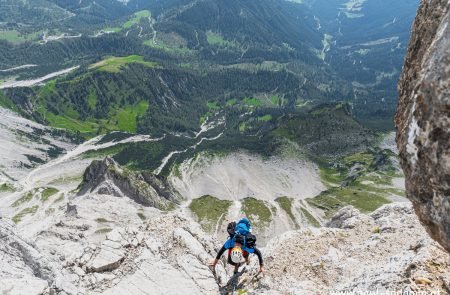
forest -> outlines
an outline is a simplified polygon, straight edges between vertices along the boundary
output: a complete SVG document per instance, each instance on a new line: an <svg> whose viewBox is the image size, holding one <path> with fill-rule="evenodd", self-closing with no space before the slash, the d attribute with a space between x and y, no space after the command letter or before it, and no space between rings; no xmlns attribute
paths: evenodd
<svg viewBox="0 0 450 295"><path fill-rule="evenodd" d="M21 64L31 64L37 66L12 72L0 71L0 80L15 79L28 79L73 66L80 66L77 70L65 76L48 81L44 87L4 89L2 105L18 109L23 115L43 123L70 130L85 138L115 130L158 135L170 132L195 133L206 119L221 114L270 111L292 113L302 110L308 111L323 103L336 102L349 103L352 116L368 129L384 131L393 129L392 118L396 102L395 78L398 74L404 44L397 50L389 50L390 42L373 47L367 38L383 38L385 33L374 29L358 43L356 39L360 34L337 35L334 21L320 23L326 33L317 28L317 19L311 13L329 16L339 12L339 7L320 1L307 1L302 5L292 2L241 0L192 2L187 0L153 1L132 0L125 6L117 1L101 0L92 5L92 0L75 2L64 0L42 0L20 8L25 11L19 15L31 15L22 23L33 24L37 32L57 35L63 32L77 38L63 38L45 43L33 41L15 43L0 39L0 68L11 68ZM47 14L40 16L52 22L51 29L38 26L42 19L30 16L39 10L39 5L47 7ZM366 26L363 18L340 20L345 30L357 25L359 32ZM2 30L15 30L21 34L33 34L19 23L6 22ZM105 67L95 67L96 63L122 60L112 71ZM387 33L398 34L398 25L387 28ZM242 130L251 130L248 122L237 126ZM380 54L386 57L383 63L379 62ZM81 6L91 8L80 13ZM396 4L408 9L403 1ZM353 48L345 44L360 44ZM11 16L18 12L11 8ZM331 47L326 51L327 41ZM362 11L371 17L370 12ZM8 6L9 0L2 4Z"/></svg>

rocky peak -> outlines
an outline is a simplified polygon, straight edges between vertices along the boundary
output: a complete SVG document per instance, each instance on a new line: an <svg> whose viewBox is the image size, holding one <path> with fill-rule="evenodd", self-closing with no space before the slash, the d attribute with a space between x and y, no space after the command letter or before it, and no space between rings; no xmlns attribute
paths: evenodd
<svg viewBox="0 0 450 295"><path fill-rule="evenodd" d="M144 206L149 206L164 210L169 210L175 207L179 203L182 198L176 190L167 182L165 178L148 172L135 172L122 167L111 158L107 157L102 160L94 160L85 171L82 182L79 186L79 196L89 193L94 193L106 195L112 195L118 197L127 197Z"/></svg>
<svg viewBox="0 0 450 295"><path fill-rule="evenodd" d="M446 0L421 1L415 21L405 62L399 85L400 99L396 118L397 136L396 140L400 153L402 166L405 172L407 196L413 203L415 211L430 235L450 252L450 165L450 70L450 3Z"/></svg>

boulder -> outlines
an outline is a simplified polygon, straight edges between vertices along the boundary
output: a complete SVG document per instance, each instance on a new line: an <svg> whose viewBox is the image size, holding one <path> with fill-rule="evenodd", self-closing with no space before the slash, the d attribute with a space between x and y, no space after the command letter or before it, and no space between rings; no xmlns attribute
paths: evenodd
<svg viewBox="0 0 450 295"><path fill-rule="evenodd" d="M416 213L432 238L436 240L446 249L450 251L450 96L450 6L447 0L431 0L421 2L414 24L408 50L399 84L400 99L395 121L397 129L397 135L396 139L400 154L402 167L406 177L406 195L412 202Z"/></svg>
<svg viewBox="0 0 450 295"><path fill-rule="evenodd" d="M333 216L330 221L327 222L326 226L328 227L335 228L348 229L353 228L364 219L368 219L367 218L366 216L361 214L360 211L352 206L346 206L338 211Z"/></svg>
<svg viewBox="0 0 450 295"><path fill-rule="evenodd" d="M91 260L87 263L87 267L88 271L93 272L98 272L111 271L119 267L124 259L125 259L126 251L122 245L127 243L126 239L122 236L123 229L116 228L107 235L106 240L102 242L102 243L93 256L92 254Z"/></svg>
<svg viewBox="0 0 450 295"><path fill-rule="evenodd" d="M69 203L67 203L66 211L65 213L67 217L77 217L78 214L76 205Z"/></svg>

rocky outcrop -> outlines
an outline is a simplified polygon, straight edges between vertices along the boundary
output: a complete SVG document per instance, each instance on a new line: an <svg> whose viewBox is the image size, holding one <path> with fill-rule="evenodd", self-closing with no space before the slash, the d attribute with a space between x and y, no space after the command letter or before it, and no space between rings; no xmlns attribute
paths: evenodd
<svg viewBox="0 0 450 295"><path fill-rule="evenodd" d="M69 217L77 217L78 214L76 205L74 205L69 202L66 206L66 210L65 215Z"/></svg>
<svg viewBox="0 0 450 295"><path fill-rule="evenodd" d="M115 228L112 232L108 234L105 241L103 241L98 250L93 253L86 252L91 258L87 264L87 270L93 272L97 272L110 271L115 269L119 267L122 262L125 258L125 247L131 243L124 237L124 231L119 228ZM136 246L138 246L138 241L136 240Z"/></svg>
<svg viewBox="0 0 450 295"><path fill-rule="evenodd" d="M163 210L173 209L177 203L178 205L182 198L163 177L155 175L149 172L135 172L119 166L112 158L107 157L103 160L94 160L86 170L83 176L83 180L79 187L79 196L89 193L95 193L107 195L112 195L118 197L127 197L142 205L154 207Z"/></svg>
<svg viewBox="0 0 450 295"><path fill-rule="evenodd" d="M360 214L359 210L358 210L352 206L347 206L338 211L327 223L326 226L332 228L336 228L349 229L353 228L360 222L361 222L360 218L365 218L363 217L365 216Z"/></svg>
<svg viewBox="0 0 450 295"><path fill-rule="evenodd" d="M369 215L362 214L353 207L345 207L336 213L328 227L312 230L308 229L287 233L271 241L264 250L267 272L265 278L247 288L261 288L278 290L281 294L328 294L333 291L361 293L370 292L376 293L393 292L404 294L413 291L422 291L426 294L438 293L443 294L450 292L450 267L447 253L440 248L433 240L429 238L417 218L410 203L393 203L382 207Z"/></svg>
<svg viewBox="0 0 450 295"><path fill-rule="evenodd" d="M417 214L430 235L450 252L450 103L450 5L447 0L422 1L414 24L409 47L399 85L400 99L396 117L397 135L397 142L406 178L407 197L412 201Z"/></svg>

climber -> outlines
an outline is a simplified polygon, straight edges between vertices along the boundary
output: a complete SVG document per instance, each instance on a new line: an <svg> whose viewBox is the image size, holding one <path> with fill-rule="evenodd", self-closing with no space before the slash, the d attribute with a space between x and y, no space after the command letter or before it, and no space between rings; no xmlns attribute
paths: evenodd
<svg viewBox="0 0 450 295"><path fill-rule="evenodd" d="M246 218L242 218L238 223L232 222L228 225L227 230L229 234L229 238L228 239L219 251L215 259L211 259L210 265L214 268L218 262L223 253L228 249L228 263L234 266L234 274L237 274L239 266L245 261L247 265L250 263L249 256L250 253L257 255L260 267L259 272L264 272L264 268L262 255L260 251L256 246L256 237L251 232L251 228L250 221Z"/></svg>

